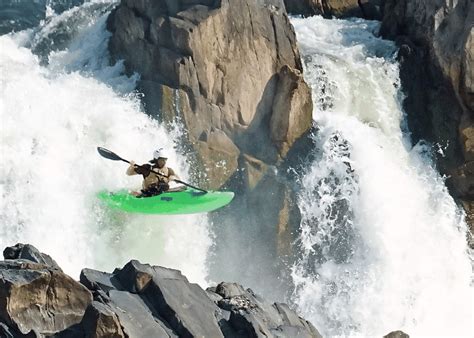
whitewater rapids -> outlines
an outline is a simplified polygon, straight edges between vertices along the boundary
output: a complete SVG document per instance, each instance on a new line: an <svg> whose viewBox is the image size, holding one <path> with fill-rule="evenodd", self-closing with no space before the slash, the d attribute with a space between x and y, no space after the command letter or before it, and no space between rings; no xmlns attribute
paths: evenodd
<svg viewBox="0 0 474 338"><path fill-rule="evenodd" d="M411 144L408 132L405 127L395 43L376 37L380 23L361 20L326 20L320 17L292 20L305 67L305 79L312 88L314 105L313 117L319 129L313 136L317 145L314 155L316 159L301 178L302 191L299 196L299 204L303 217L299 242L300 258L293 268L294 300L304 317L312 321L324 336L381 336L399 328L412 336L474 336L472 272L466 240L466 226L463 213L450 196L431 160L431 151L446 145Z"/></svg>
<svg viewBox="0 0 474 338"><path fill-rule="evenodd" d="M141 176L125 176L127 164L103 159L96 151L96 146L103 146L116 152L123 157L143 164L151 159L154 148L164 147L171 153L167 164L176 170L182 179L186 180L189 167L184 157L176 151L181 132L178 126L170 132L144 113L137 93L133 93L138 76L124 77L122 63L110 66L107 44L110 33L105 30L105 23L112 1L92 1L58 15L53 13L36 29L0 37L1 104L0 109L1 132L0 137L0 187L1 199L0 222L0 248L20 242L34 244L40 251L50 254L67 273L78 279L80 270L85 267L108 271L121 266L133 258L147 263L180 269L190 280L206 286L207 269L206 264L207 251L212 242L206 215L176 216L171 217L131 215L107 210L100 205L95 193L104 189L112 191L120 188L139 189L141 185ZM58 35L70 37L65 48L54 50L47 49Z"/></svg>

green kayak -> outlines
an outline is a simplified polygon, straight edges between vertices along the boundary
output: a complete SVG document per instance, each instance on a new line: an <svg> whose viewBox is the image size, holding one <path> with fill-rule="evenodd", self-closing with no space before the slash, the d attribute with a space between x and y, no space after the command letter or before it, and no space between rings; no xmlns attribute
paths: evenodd
<svg viewBox="0 0 474 338"><path fill-rule="evenodd" d="M228 192L210 191L206 193L192 189L174 192L168 192L152 197L138 198L132 195L126 190L122 190L115 192L111 192L103 191L98 194L99 198L104 201L107 206L124 211L129 212L148 214L186 214L210 212L226 205L230 203L234 196L234 192Z"/></svg>

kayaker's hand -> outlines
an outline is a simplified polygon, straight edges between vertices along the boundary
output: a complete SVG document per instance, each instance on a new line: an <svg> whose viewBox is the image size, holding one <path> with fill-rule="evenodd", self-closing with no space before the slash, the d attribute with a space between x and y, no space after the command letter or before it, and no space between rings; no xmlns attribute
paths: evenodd
<svg viewBox="0 0 474 338"><path fill-rule="evenodd" d="M151 170L151 166L147 164L139 166L137 166L135 167L135 171L139 174L144 175L142 176L146 177L150 174Z"/></svg>

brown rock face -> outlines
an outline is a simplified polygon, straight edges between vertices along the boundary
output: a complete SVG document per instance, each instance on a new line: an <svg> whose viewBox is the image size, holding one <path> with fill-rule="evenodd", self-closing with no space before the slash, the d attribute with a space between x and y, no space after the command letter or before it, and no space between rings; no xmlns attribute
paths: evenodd
<svg viewBox="0 0 474 338"><path fill-rule="evenodd" d="M191 283L177 270L145 264L132 260L121 269L115 269L113 274L89 269L81 270L81 285L57 269L25 259L0 261L0 337L39 337L50 336L60 338L106 337L111 338L140 337L255 337L264 334L269 337L321 337L317 329L309 322L300 317L285 304L268 302L251 290L234 283L222 283L217 286L204 290L196 284ZM50 257L28 244L23 246L43 257Z"/></svg>
<svg viewBox="0 0 474 338"><path fill-rule="evenodd" d="M139 2L123 0L109 18L108 27L113 33L110 43L110 51L118 58L124 58L128 71L141 73L141 88L145 94L144 100L148 110L166 120L181 119L189 133L188 137L207 171L209 186L217 189L236 171L239 152L248 153L267 163L275 163L285 155L285 147L290 147L296 138L311 127L311 105L310 92L303 88L302 68L293 30L290 24L282 3L278 0L254 1L158 1L144 0ZM294 102L304 102L299 110L287 106L288 112L278 111L279 116L288 115L291 121L297 121L297 132L289 130L281 141L274 142L270 135L270 121L275 114L274 101L283 94ZM285 80L285 87L279 84L279 74L284 66L295 75ZM294 95L284 91L293 87L298 87ZM219 169L219 162L225 163L225 170Z"/></svg>
<svg viewBox="0 0 474 338"><path fill-rule="evenodd" d="M273 112L270 122L270 127L272 142L278 146L279 153L285 157L291 145L305 133L312 122L312 117L305 112L312 109L311 90L302 78L300 72L294 70L287 66L284 66L278 75L278 85L276 95L273 104Z"/></svg>
<svg viewBox="0 0 474 338"><path fill-rule="evenodd" d="M8 325L12 326L23 334L27 334L32 330L44 334L52 333L63 330L72 325L80 322L88 305L92 302L92 294L82 285L60 271L40 264L25 260L15 260L0 262L0 319Z"/></svg>
<svg viewBox="0 0 474 338"><path fill-rule="evenodd" d="M350 17L360 17L370 19L381 19L381 8L382 0L284 0L287 11L292 14L307 16L318 15L322 15L329 18L334 16L339 18Z"/></svg>
<svg viewBox="0 0 474 338"><path fill-rule="evenodd" d="M452 178L447 182L454 196L465 201L472 201L471 185L474 173L470 168L474 159L474 143L473 122L474 110L473 91L474 19L474 3L470 0L461 0L456 2L439 0L435 1L427 0L404 1L385 0L384 17L381 32L384 36L397 40L401 46L400 53L402 84L407 94L404 106L414 140L423 139L446 146L445 156L437 158L442 173L453 174Z"/></svg>

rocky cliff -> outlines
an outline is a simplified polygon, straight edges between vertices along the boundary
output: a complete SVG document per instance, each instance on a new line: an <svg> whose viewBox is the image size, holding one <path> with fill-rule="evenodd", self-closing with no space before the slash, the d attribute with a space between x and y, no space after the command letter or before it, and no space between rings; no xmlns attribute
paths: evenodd
<svg viewBox="0 0 474 338"><path fill-rule="evenodd" d="M66 10L83 3L85 0L34 0L2 0L0 3L0 35L8 33L12 31L18 31L36 27L40 22L46 18L47 6L55 12L57 13L61 13Z"/></svg>
<svg viewBox="0 0 474 338"><path fill-rule="evenodd" d="M188 139L205 171L206 179L202 181L212 188L219 188L229 180L239 167L239 160L244 154L270 164L277 164L283 160L292 144L311 127L312 104L310 90L302 78L302 67L293 29L285 12L283 4L276 0L254 1L203 0L187 1L123 1L109 17L108 28L113 33L109 47L115 58L124 58L128 71L141 74L140 90L145 93L144 100L147 112L166 122L180 118L188 133ZM285 97L284 105L280 97Z"/></svg>
<svg viewBox="0 0 474 338"><path fill-rule="evenodd" d="M421 139L439 145L443 148L438 154L438 162L441 172L450 176L447 182L453 195L463 202L472 230L474 225L474 127L473 123L474 111L474 3L470 0L451 1L437 0L386 0L381 35L396 40L400 46L399 54L402 85L408 97L403 101L414 143Z"/></svg>
<svg viewBox="0 0 474 338"><path fill-rule="evenodd" d="M285 304L268 302L249 289L245 289L239 284L223 282L204 291L196 284L190 283L179 271L145 264L132 260L122 268L109 273L88 269L82 270L79 282L64 274L53 260L30 245L17 244L4 250L5 261L0 261L0 336L8 338L29 337L125 337L135 338L164 337L321 337L312 324L300 317Z"/></svg>
<svg viewBox="0 0 474 338"><path fill-rule="evenodd" d="M318 15L322 15L329 18L334 17L340 18L355 17L359 17L369 19L374 19L381 20L382 14L383 0L284 0L287 11L291 14L307 16Z"/></svg>
<svg viewBox="0 0 474 338"><path fill-rule="evenodd" d="M302 66L294 32L287 16L283 2L279 0L245 0L131 1L123 0L111 14L108 20L108 29L113 33L108 47L115 59L124 59L127 70L141 74L139 90L144 93L143 102L148 113L164 122L179 120L187 133L184 143L190 147L198 183L205 187L216 189L224 186L238 193L226 216L216 223L230 222L229 228L237 230L225 233L215 230L224 243L235 243L235 250L216 248L216 256L239 267L243 255L248 253L250 257L265 256L269 262L279 261L279 257L288 256L299 220L292 184L287 182L285 171L296 155L299 144L308 141L305 137L312 125L312 106L311 91L302 76ZM284 264L262 264L273 268L270 275L289 274L281 272ZM249 274L236 269L228 279Z"/></svg>

